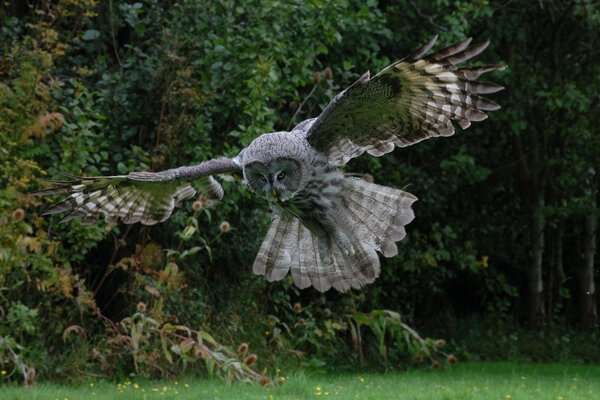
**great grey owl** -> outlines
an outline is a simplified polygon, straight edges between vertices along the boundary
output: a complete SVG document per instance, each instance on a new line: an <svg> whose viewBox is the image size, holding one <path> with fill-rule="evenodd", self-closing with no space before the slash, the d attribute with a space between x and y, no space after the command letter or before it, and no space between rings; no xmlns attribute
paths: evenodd
<svg viewBox="0 0 600 400"><path fill-rule="evenodd" d="M489 42L470 47L471 38L425 56L436 41L436 36L410 56L392 64L373 77L367 73L332 100L318 117L303 121L289 132L266 133L257 138L234 158L222 158L160 172L133 172L126 175L98 177L72 177L70 181L55 182L53 187L36 193L42 195L66 193L68 197L51 207L45 214L72 211L63 221L78 217L90 222L103 213L107 222L121 219L126 224L141 222L147 226L167 220L176 205L202 191L220 199L224 193L212 174L241 173L253 191L268 198L273 207L273 220L254 262L253 271L271 281L282 280L290 271L293 282L301 288L312 286L323 292L331 288L343 291L373 282L381 272L377 251L390 258L397 254L396 242L405 237L405 227L414 217L411 205L418 199L410 193L345 175L337 168L365 152L374 156L381 156L392 151L395 146L406 147L429 137L448 136L454 133L453 120L464 129L473 121L483 121L487 116L483 111L499 109L497 104L478 95L498 92L503 86L475 81L481 74L504 68L496 65L461 68L455 66L476 56L488 46Z"/></svg>

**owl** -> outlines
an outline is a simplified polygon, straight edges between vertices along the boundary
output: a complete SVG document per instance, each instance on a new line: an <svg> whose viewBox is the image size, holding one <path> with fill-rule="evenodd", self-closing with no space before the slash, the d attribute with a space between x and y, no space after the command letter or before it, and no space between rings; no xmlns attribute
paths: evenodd
<svg viewBox="0 0 600 400"><path fill-rule="evenodd" d="M470 47L470 38L426 56L437 40L437 35L412 54L390 65L371 78L368 72L332 100L318 117L303 121L288 132L264 133L233 158L221 158L159 172L132 172L127 175L92 177L69 176L67 181L53 181L51 188L40 191L38 195L67 194L66 198L49 208L45 215L71 211L62 221L78 217L89 223L102 214L106 221L152 225L168 219L175 206L201 192L210 197L220 199L224 192L214 176L220 174L240 174L253 192L268 199L272 210L272 223L261 245L253 265L253 271L271 281L281 280L289 274L299 288L313 287L322 293L332 288L343 292L353 288L357 289L374 281L380 273L379 252L386 258L397 255L397 242L406 236L405 226L415 218L411 206L418 198L402 190L376 184L345 174L337 168L365 152L377 157L391 152L396 147L406 147L430 137L449 136L454 133L453 121L465 130L474 121L487 119L485 112L498 109L500 105L479 95L501 91L503 86L475 81L485 72L503 70L502 66L494 65L460 68L456 66L482 53L489 42Z"/></svg>

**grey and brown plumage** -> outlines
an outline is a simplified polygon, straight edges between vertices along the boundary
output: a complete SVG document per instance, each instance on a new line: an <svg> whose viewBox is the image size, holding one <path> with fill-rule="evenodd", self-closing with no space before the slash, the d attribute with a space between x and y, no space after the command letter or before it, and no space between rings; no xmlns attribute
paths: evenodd
<svg viewBox="0 0 600 400"><path fill-rule="evenodd" d="M168 218L176 205L200 191L219 199L224 192L212 175L224 173L241 173L252 190L268 198L272 205L273 221L258 252L253 267L254 272L265 276L270 281L282 280L289 272L294 283L301 288L312 286L321 292L333 288L343 291L373 282L380 273L379 253L386 257L397 255L396 242L406 236L405 226L415 218L411 206L418 199L410 193L344 175L337 167L364 153L379 156L430 137L453 135L455 122L465 130L472 122L487 119L485 112L500 108L496 103L479 95L502 91L502 86L476 81L482 73L504 69L496 65L460 68L456 66L478 55L487 47L488 42L470 47L471 38L426 56L435 43L437 35L413 54L392 64L371 78L368 72L352 85L336 96L318 117L301 122L290 132L267 133L257 138L235 158L210 160L195 166L182 167L160 172L133 172L127 175L85 178L73 177L37 194L44 195L64 193L69 195L45 213L71 212L64 220L80 217L87 221L96 219L99 214L104 214L106 220L152 225Z"/></svg>
<svg viewBox="0 0 600 400"><path fill-rule="evenodd" d="M488 117L484 112L499 109L499 104L478 95L492 93L502 90L503 86L475 81L482 73L501 70L505 67L495 65L460 69L455 66L476 56L489 45L489 41L469 48L470 38L421 58L435 43L437 35L412 55L390 65L372 78L368 72L352 85L334 98L319 117L314 120L307 134L308 140L313 147L329 156L329 161L335 165L342 165L365 151L374 156L380 156L393 150L395 146L402 147L408 146L430 137L449 136L454 133L453 120L464 129L468 128L471 121L482 121Z"/></svg>

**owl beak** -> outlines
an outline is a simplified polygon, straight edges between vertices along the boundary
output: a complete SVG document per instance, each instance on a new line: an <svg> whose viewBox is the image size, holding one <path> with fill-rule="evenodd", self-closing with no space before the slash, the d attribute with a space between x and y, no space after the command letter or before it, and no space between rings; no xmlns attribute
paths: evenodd
<svg viewBox="0 0 600 400"><path fill-rule="evenodd" d="M272 188L271 192L274 197L278 197L278 193L275 188Z"/></svg>

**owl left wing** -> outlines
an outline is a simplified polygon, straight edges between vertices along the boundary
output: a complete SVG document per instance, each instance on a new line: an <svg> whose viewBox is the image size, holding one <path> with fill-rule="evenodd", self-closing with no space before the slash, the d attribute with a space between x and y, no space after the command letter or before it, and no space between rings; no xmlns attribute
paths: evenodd
<svg viewBox="0 0 600 400"><path fill-rule="evenodd" d="M203 193L210 199L221 199L223 195L223 187L211 176L215 174L241 172L241 167L238 159L222 159L210 160L194 166L188 166L157 172L132 172L127 175L89 177L66 176L71 179L67 181L50 181L54 186L31 194L42 196L58 194L65 194L69 196L45 210L44 215L71 212L60 222L65 222L81 216L84 222L90 223L96 220L100 214L104 214L106 222L115 222L118 218L127 224L140 222L145 225L152 225L167 220L178 203L192 197L198 192Z"/></svg>
<svg viewBox="0 0 600 400"><path fill-rule="evenodd" d="M330 162L335 165L342 165L366 151L371 155L378 156L391 152L395 146L406 147L429 137L449 136L454 133L453 121L457 122L464 130L470 126L471 121L480 121L488 118L484 112L499 109L499 104L478 95L493 93L502 90L503 86L475 81L482 73L503 70L504 66L492 65L457 69L456 65L477 56L489 45L489 41L469 48L471 38L443 49L423 58L437 40L437 35L415 53L389 66L371 78L368 72L352 85L335 97L314 121L308 120L298 125L305 130L310 145L328 156Z"/></svg>

